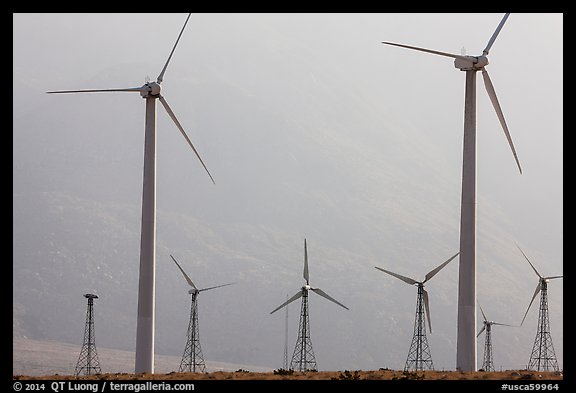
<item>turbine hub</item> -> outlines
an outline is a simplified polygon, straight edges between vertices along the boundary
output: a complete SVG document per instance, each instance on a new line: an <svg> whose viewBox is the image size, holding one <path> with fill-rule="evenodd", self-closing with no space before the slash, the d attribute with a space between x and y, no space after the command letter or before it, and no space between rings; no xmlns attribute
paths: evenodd
<svg viewBox="0 0 576 393"><path fill-rule="evenodd" d="M305 290L310 290L311 288L311 286L309 285L305 285L301 288Z"/></svg>
<svg viewBox="0 0 576 393"><path fill-rule="evenodd" d="M140 93L143 98L147 98L150 96L155 96L155 97L159 96L161 89L161 85L155 82L149 82L144 85L143 85L141 90Z"/></svg>

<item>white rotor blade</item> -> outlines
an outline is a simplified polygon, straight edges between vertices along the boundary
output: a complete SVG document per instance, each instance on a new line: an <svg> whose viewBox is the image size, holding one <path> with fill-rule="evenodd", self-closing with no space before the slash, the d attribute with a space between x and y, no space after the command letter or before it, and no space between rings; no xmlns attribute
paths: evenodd
<svg viewBox="0 0 576 393"><path fill-rule="evenodd" d="M506 13L501 21L498 26L496 30L493 34L488 43L486 47L483 51L483 53L486 57L489 53L489 51L494 42L503 26L507 19L510 14L511 13Z"/></svg>
<svg viewBox="0 0 576 393"><path fill-rule="evenodd" d="M427 316L430 333L432 333L431 322L430 312L429 307L429 302L428 295L427 291L423 288L423 298L425 306L426 314Z"/></svg>
<svg viewBox="0 0 576 393"><path fill-rule="evenodd" d="M411 285L417 284L418 282L408 277L403 276L381 268L377 267L375 267L375 268L391 275Z"/></svg>
<svg viewBox="0 0 576 393"><path fill-rule="evenodd" d="M431 279L434 275L435 275L444 267L457 256L458 256L460 252L457 253L442 264L428 273L426 274L425 279L423 282L424 283Z"/></svg>
<svg viewBox="0 0 576 393"><path fill-rule="evenodd" d="M420 51L439 55L453 58L460 59L467 61L467 62L474 61L474 59L470 57L467 57L455 54L433 50L418 47L400 44L388 42L382 42L382 43L395 46L411 49Z"/></svg>
<svg viewBox="0 0 576 393"><path fill-rule="evenodd" d="M493 325L510 326L508 327L517 327L516 325L504 324L502 323L492 322Z"/></svg>
<svg viewBox="0 0 576 393"><path fill-rule="evenodd" d="M102 89L93 89L71 90L49 91L48 90L47 94L68 93L75 93L98 92L138 92L142 90L142 87L134 87L132 88L124 88Z"/></svg>
<svg viewBox="0 0 576 393"><path fill-rule="evenodd" d="M187 18L184 24L171 52L166 63L163 68L157 79L157 83L160 85L163 79L163 76L170 61L176 47L189 19L191 15L191 13L189 13Z"/></svg>
<svg viewBox="0 0 576 393"><path fill-rule="evenodd" d="M516 244L519 249L523 255L535 272L538 276L540 279L544 278L535 268L524 253L518 245L519 244Z"/></svg>
<svg viewBox="0 0 576 393"><path fill-rule="evenodd" d="M196 149L188 137L183 128L177 119L175 115L166 101L163 96L159 96L159 99L162 104L184 137L197 156L204 168L214 184L215 184L214 180L200 156Z"/></svg>
<svg viewBox="0 0 576 393"><path fill-rule="evenodd" d="M487 319L484 312L483 311L481 306L479 305L482 315L483 315L484 321L487 321Z"/></svg>
<svg viewBox="0 0 576 393"><path fill-rule="evenodd" d="M488 73L485 68L482 68L482 74L484 82L485 87L499 120L504 131L507 139L520 172L521 174L522 171L513 143L500 106L496 95L495 90L491 81Z"/></svg>
<svg viewBox="0 0 576 393"><path fill-rule="evenodd" d="M307 285L309 285L309 273L308 262L307 247L306 238L304 243L305 249L304 268L303 272L303 276L306 281Z"/></svg>
<svg viewBox="0 0 576 393"><path fill-rule="evenodd" d="M541 283L539 280L539 282L534 293L534 294L528 307L524 317L521 323L521 325L522 325L532 304L536 295L540 292L541 288Z"/></svg>
<svg viewBox="0 0 576 393"><path fill-rule="evenodd" d="M311 288L311 290L319 295L324 297L329 300L335 303L348 310L349 310L348 307L347 307L333 298L331 297L319 288Z"/></svg>
<svg viewBox="0 0 576 393"><path fill-rule="evenodd" d="M291 298L287 300L287 301L283 303L271 312L269 313L272 314L282 308L302 296L302 290L301 290Z"/></svg>
<svg viewBox="0 0 576 393"><path fill-rule="evenodd" d="M563 278L563 276L551 276L549 277L545 277L546 280L556 279L559 278Z"/></svg>
<svg viewBox="0 0 576 393"><path fill-rule="evenodd" d="M480 330L476 337L480 337L478 336L485 330L486 326L485 323L483 327L481 330Z"/></svg>
<svg viewBox="0 0 576 393"><path fill-rule="evenodd" d="M184 276L186 280L189 284L191 286L195 289L197 290L197 288L189 277L184 271L182 268L172 255L170 255L173 260L176 264Z"/></svg>
<svg viewBox="0 0 576 393"><path fill-rule="evenodd" d="M236 283L227 283L229 284L225 284L211 287L200 289L199 292L206 291L213 289L222 287L235 284Z"/></svg>

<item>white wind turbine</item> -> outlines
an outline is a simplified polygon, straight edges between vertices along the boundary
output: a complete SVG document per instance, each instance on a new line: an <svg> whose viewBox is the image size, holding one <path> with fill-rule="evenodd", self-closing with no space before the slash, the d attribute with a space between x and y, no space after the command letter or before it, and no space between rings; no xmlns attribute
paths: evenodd
<svg viewBox="0 0 576 393"><path fill-rule="evenodd" d="M512 327L519 327L514 325L505 324L489 320L487 318L480 305L479 305L483 318L483 326L476 336L477 338L485 331L485 335L484 356L483 360L482 369L487 372L495 371L493 359L493 354L491 334L492 325L496 325Z"/></svg>
<svg viewBox="0 0 576 393"><path fill-rule="evenodd" d="M424 314L426 314L430 333L432 333L428 293L424 288L424 284L434 277L437 273L456 257L460 253L456 253L446 261L426 274L424 281L418 281L413 279L375 266L375 268L399 279L410 285L417 285L417 300L416 313L414 327L414 333L411 345L405 365L405 371L412 369L416 370L433 369L433 364L426 336Z"/></svg>
<svg viewBox="0 0 576 393"><path fill-rule="evenodd" d="M517 246L536 274L539 278L539 282L533 295L529 305L523 318L521 324L522 325L536 296L540 293L540 302L537 332L529 362L527 369L542 371L558 371L559 369L551 337L548 304L548 282L553 279L563 278L563 275L557 276L542 276L536 269L518 245Z"/></svg>
<svg viewBox="0 0 576 393"><path fill-rule="evenodd" d="M155 245L156 223L156 100L158 99L176 125L214 183L212 176L164 97L160 94L161 90L161 84L165 72L191 14L187 18L165 64L155 82L148 82L139 87L122 88L49 91L49 93L132 92L138 92L146 100L143 180L140 259L138 301L135 365L135 373L147 372L154 373L154 338L155 316Z"/></svg>
<svg viewBox="0 0 576 393"><path fill-rule="evenodd" d="M505 134L520 172L522 171L513 143L493 86L485 66L489 63L487 58L489 51L507 19L510 13L506 13L493 34L482 54L477 56L460 55L389 42L382 43L453 58L455 67L466 72L464 120L463 155L461 209L460 238L460 258L458 296L457 358L456 365L457 370L464 371L476 371L476 274L476 73L481 70L485 87Z"/></svg>
<svg viewBox="0 0 576 393"><path fill-rule="evenodd" d="M196 286L180 265L172 255L170 256L181 272L191 289L187 292L191 295L191 309L189 323L187 333L187 341L181 362L179 372L196 372L198 367L198 371L205 372L206 370L205 364L201 349L199 338L198 307L198 293L210 290L234 284L234 283L225 284L199 289Z"/></svg>
<svg viewBox="0 0 576 393"><path fill-rule="evenodd" d="M307 246L306 238L304 244L304 264L303 277L306 283L295 295L270 312L270 315L282 308L301 297L302 298L298 338L293 354L290 369L301 371L307 371L312 370L317 371L317 366L313 349L311 344L308 301L308 296L309 290L348 310L348 307L339 302L317 287L310 286Z"/></svg>

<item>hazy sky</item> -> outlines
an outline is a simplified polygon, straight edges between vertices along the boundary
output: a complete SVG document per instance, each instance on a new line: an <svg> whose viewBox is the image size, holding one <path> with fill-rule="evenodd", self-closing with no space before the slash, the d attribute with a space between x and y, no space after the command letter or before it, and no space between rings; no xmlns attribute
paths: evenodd
<svg viewBox="0 0 576 393"><path fill-rule="evenodd" d="M454 67L453 59L381 44L388 41L459 54L480 55L503 15L492 13L449 14L323 13L255 14L193 13L162 83L164 96L197 146L219 185L226 187L226 178L241 183L239 178L225 171L234 165L256 179L255 171L267 175L265 166L250 160L262 150L258 137L251 141L244 161L225 162L224 148L230 158L234 147L216 133L195 129L200 123L185 102L216 103L215 117L228 118L242 109L230 106L232 99L215 91L216 100L195 95L202 73L227 82L271 112L283 113L297 107L299 94L304 103L311 92L325 88L323 80L338 80L338 85L324 96L337 107L339 93L345 93L380 116L402 127L434 149L421 156L434 155L437 164L451 172L455 181L448 186L459 190L463 131L464 73ZM491 49L487 66L524 172L520 175L503 132L485 90L481 76L477 75L478 225L487 231L495 222L517 242L545 276L563 273L563 14L512 13ZM136 123L131 131L113 128L120 119L143 121L144 105L134 97L100 95L92 97L46 95L44 91L89 88L135 87L157 78L187 14L13 14L13 117L33 124L36 108L49 108L52 117L36 119L48 129L69 127L71 139L50 139L50 135L41 135L39 144L58 144L71 154L61 159L71 167L97 171L99 165L98 156L123 151L131 158L141 159L142 147L124 145L126 140L142 142L143 123ZM211 184L184 144L178 132L158 107L159 144L179 146L172 157L189 157L178 162L195 172L185 180L193 179L202 198L210 198ZM23 181L15 169L14 193L25 192L50 178ZM18 139L12 152L18 164L35 161ZM82 128L118 135L112 142L98 141ZM164 179L178 184L177 176L158 165ZM78 118L78 107L92 115L85 125ZM515 244L509 244L509 254L522 266ZM479 261L491 245L479 241ZM338 113L331 113L330 121L338 121L337 117L356 108L344 108ZM301 163L302 157L285 155L286 163ZM83 142L97 150L84 156ZM350 133L351 147L356 136L365 142L366 135ZM141 175L130 181L139 193ZM293 112L293 124L307 121ZM420 271L424 274L436 264L432 261ZM321 125L323 113L317 112L315 120ZM419 173L409 182L419 184ZM107 199L105 187L101 187L103 198ZM163 193L159 188L159 208ZM277 296L280 305L285 295ZM14 136L23 130L14 128Z"/></svg>
<svg viewBox="0 0 576 393"><path fill-rule="evenodd" d="M453 135L452 146L438 146L440 153L456 158L461 156L464 74L455 68L451 59L383 45L384 40L456 53L480 54L501 18L499 14L331 14L315 13L307 14L194 14L176 56L182 59L191 56L190 65L209 60L234 61L226 56L226 48L235 46L235 40L251 38L267 45L266 32L271 29L310 50L310 55L328 61L362 93L370 96L383 112L405 114L401 120L424 133L432 129ZM499 205L517 234L519 243L532 245L551 261L562 259L562 194L563 160L562 142L563 14L512 14L491 50L488 70L502 106L524 173L519 176L502 130L478 75L478 193L492 198ZM52 89L84 88L88 77L105 69L132 63L145 63L148 74L137 74L123 83L127 86L139 86L147 76L155 79L174 40L174 29L181 24L182 14L14 14L14 83L28 84L14 90L14 115L22 113L31 102L29 94ZM177 78L186 68L186 62L174 60L165 79L166 98L174 105L168 89L176 90ZM215 57L205 60L194 57L194 48L211 46ZM145 35L142 26L154 25L154 34ZM33 96L39 100L55 100L52 96ZM247 31L233 34L242 25ZM237 43L251 46L248 41ZM416 116L412 108L419 108Z"/></svg>

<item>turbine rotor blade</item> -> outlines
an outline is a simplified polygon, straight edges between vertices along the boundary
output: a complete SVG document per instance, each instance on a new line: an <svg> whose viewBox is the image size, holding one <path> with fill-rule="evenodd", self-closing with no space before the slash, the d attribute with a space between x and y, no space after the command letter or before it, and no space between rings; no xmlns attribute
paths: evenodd
<svg viewBox="0 0 576 393"><path fill-rule="evenodd" d="M479 332L476 337L478 338L483 331L485 330L486 326L485 324L483 327Z"/></svg>
<svg viewBox="0 0 576 393"><path fill-rule="evenodd" d="M444 267L457 256L458 256L460 252L457 253L442 264L428 273L427 275L426 273L425 280L422 282L424 283L431 279L434 275L435 275Z"/></svg>
<svg viewBox="0 0 576 393"><path fill-rule="evenodd" d="M157 79L157 83L160 85L163 79L163 76L169 63L177 45L187 23L191 15L191 13L189 13L187 18L174 45L165 65L164 66L162 70Z"/></svg>
<svg viewBox="0 0 576 393"><path fill-rule="evenodd" d="M509 17L510 13L506 13L501 21L498 26L496 30L493 34L488 43L486 47L483 51L483 55L486 56L488 55L490 49L507 19Z"/></svg>
<svg viewBox="0 0 576 393"><path fill-rule="evenodd" d="M200 161L213 183L215 184L214 180L196 149L192 143L181 125L165 99L163 96L159 96L159 99L169 115L172 119L194 152Z"/></svg>
<svg viewBox="0 0 576 393"><path fill-rule="evenodd" d="M304 246L305 250L304 261L304 265L303 276L306 281L307 285L309 285L309 273L308 262L307 245L306 240L305 238Z"/></svg>
<svg viewBox="0 0 576 393"><path fill-rule="evenodd" d="M484 82L485 87L500 122L505 134L509 144L518 167L521 174L522 174L522 170L510 135L508 128L506 124L504 116L498 101L495 90L491 81L488 73L485 68L482 68L482 74Z"/></svg>
<svg viewBox="0 0 576 393"><path fill-rule="evenodd" d="M532 268L541 280L542 279L544 278L536 269L532 264L524 253L518 245L519 244L516 244L519 249Z"/></svg>
<svg viewBox="0 0 576 393"><path fill-rule="evenodd" d="M412 279L413 278L406 277L392 272L378 267L375 267L375 268L391 275L411 285L417 284L418 283L417 281Z"/></svg>
<svg viewBox="0 0 576 393"><path fill-rule="evenodd" d="M474 58L450 53L433 50L418 47L401 44L394 43L388 42L383 42L381 43L385 44L401 47L420 51L439 55L453 58L465 60L465 61L469 62L471 61L475 63Z"/></svg>
<svg viewBox="0 0 576 393"><path fill-rule="evenodd" d="M488 321L486 317L484 312L483 311L481 306L479 304L480 309L484 319L484 321Z"/></svg>
<svg viewBox="0 0 576 393"><path fill-rule="evenodd" d="M521 325L522 325L532 304L536 295L540 292L541 288L541 283L539 280L539 282L534 293L534 294L528 307L524 317L521 323Z"/></svg>
<svg viewBox="0 0 576 393"><path fill-rule="evenodd" d="M79 93L102 92L140 92L142 89L142 87L135 87L131 88L123 88L101 89L91 89L71 90L49 91L45 92L48 94L69 93Z"/></svg>
<svg viewBox="0 0 576 393"><path fill-rule="evenodd" d="M302 296L302 290L301 290L291 298L286 301L279 306L271 312L269 313L272 314L278 310L286 306L290 303L294 301Z"/></svg>
<svg viewBox="0 0 576 393"><path fill-rule="evenodd" d="M197 290L197 288L194 284L190 278L185 272L180 265L172 255L170 255L173 260L176 264L184 276L189 285L193 287L193 288Z"/></svg>
<svg viewBox="0 0 576 393"><path fill-rule="evenodd" d="M516 325L504 324L502 323L492 322L493 325L510 326L508 327L517 327Z"/></svg>
<svg viewBox="0 0 576 393"><path fill-rule="evenodd" d="M311 290L319 295L324 297L329 300L335 303L348 310L349 310L348 307L347 307L333 298L331 297L319 288L311 288Z"/></svg>
<svg viewBox="0 0 576 393"><path fill-rule="evenodd" d="M236 283L227 283L229 284L224 284L216 286L205 288L198 290L198 292L207 291L213 289L222 287L235 284Z"/></svg>
<svg viewBox="0 0 576 393"><path fill-rule="evenodd" d="M425 307L430 333L432 333L431 322L430 312L429 307L429 302L428 295L427 291L423 288L423 298L425 306Z"/></svg>
<svg viewBox="0 0 576 393"><path fill-rule="evenodd" d="M563 276L551 276L549 277L544 277L544 279L548 280L560 278L563 278Z"/></svg>

